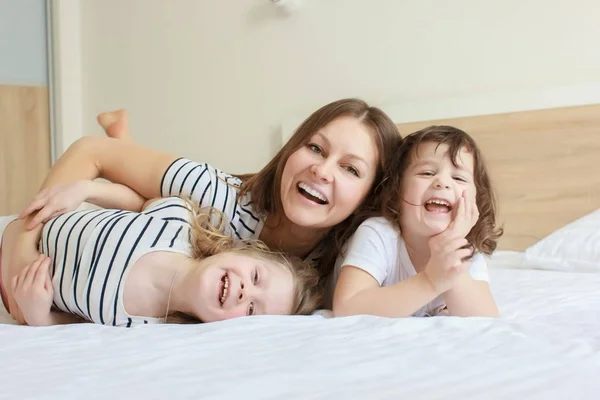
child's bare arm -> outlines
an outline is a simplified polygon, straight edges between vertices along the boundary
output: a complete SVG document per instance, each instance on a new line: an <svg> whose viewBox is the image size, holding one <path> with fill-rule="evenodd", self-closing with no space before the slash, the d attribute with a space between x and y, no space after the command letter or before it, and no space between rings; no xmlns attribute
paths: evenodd
<svg viewBox="0 0 600 400"><path fill-rule="evenodd" d="M30 264L21 269L19 273L12 278L11 285L14 298L23 317L18 322L34 326L44 326L73 323L82 321L81 319L73 315L60 312L55 312L51 310L54 293L50 268L50 258L40 255Z"/></svg>
<svg viewBox="0 0 600 400"><path fill-rule="evenodd" d="M141 211L145 199L132 189L120 184L87 180L80 180L71 183L54 185L38 193L28 207L20 213L20 217L24 218L34 212L39 211L31 220L28 226L29 229L54 217L75 210L85 201L103 208L107 208L134 211Z"/></svg>
<svg viewBox="0 0 600 400"><path fill-rule="evenodd" d="M15 220L8 225L5 230L2 238L3 252L3 274L7 284L11 282L14 276L18 275L22 269L30 264L39 257L38 246L43 225L40 225L34 229L29 231L25 229L25 225L28 221ZM10 313L15 320L20 323L24 323L23 317L19 307L14 298L11 284L5 286Z"/></svg>
<svg viewBox="0 0 600 400"><path fill-rule="evenodd" d="M475 280L467 273L463 273L451 289L444 293L444 298L450 315L459 316L470 316L499 317L499 311L494 299L488 282Z"/></svg>
<svg viewBox="0 0 600 400"><path fill-rule="evenodd" d="M377 281L366 272L358 268L346 265L341 272L336 285L333 303L333 311L336 316L342 316L362 314L368 314L393 318L410 316L420 308L427 304L439 295L424 273L420 273L399 283L381 288Z"/></svg>
<svg viewBox="0 0 600 400"><path fill-rule="evenodd" d="M469 254L470 250L462 248L467 239L438 239L429 244L432 251L430 259L424 271L393 285L383 287L379 287L378 282L368 273L358 268L350 266L343 267L337 282L334 297L334 314L339 315L364 314L372 314L384 317L400 317L409 316L454 286L459 277L467 267L459 261Z"/></svg>
<svg viewBox="0 0 600 400"><path fill-rule="evenodd" d="M460 261L471 254L471 250L463 247L468 243L466 239L440 236L431 240L429 244L431 255L429 260L423 271L398 283L380 288L378 281L370 274L357 266L347 265L342 268L336 284L333 306L335 315L370 314L386 317L402 317L411 315L443 293L452 288L455 283L469 266ZM386 252L386 246L379 243L376 235L368 237L369 231L365 229L358 233L357 241L352 241L350 246L371 247L377 251L370 251L371 257L378 257ZM382 266L381 270L391 270L390 266L384 267L383 264L391 262L384 257L380 257L375 263Z"/></svg>

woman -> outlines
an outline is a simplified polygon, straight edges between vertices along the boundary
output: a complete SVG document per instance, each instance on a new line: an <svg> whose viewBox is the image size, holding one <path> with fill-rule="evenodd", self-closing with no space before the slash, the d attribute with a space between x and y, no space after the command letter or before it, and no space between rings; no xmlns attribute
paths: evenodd
<svg viewBox="0 0 600 400"><path fill-rule="evenodd" d="M73 209L86 200L80 193L66 192L60 184L101 177L130 187L146 199L177 195L189 196L201 206L213 206L229 219L228 234L237 239L258 238L273 250L283 251L314 262L322 278L329 276L342 246L370 211L378 209L378 194L384 179L383 173L393 150L401 138L393 121L381 110L356 99L343 99L324 106L308 117L273 159L259 173L236 176L225 173L205 163L198 163L136 145L130 140L96 137L84 137L73 144L56 163L44 183L41 191L21 214L21 219L40 210L28 225L30 229L56 215ZM107 134L127 137L125 120L119 119L124 115L106 114L99 118L100 122L121 127Z"/></svg>

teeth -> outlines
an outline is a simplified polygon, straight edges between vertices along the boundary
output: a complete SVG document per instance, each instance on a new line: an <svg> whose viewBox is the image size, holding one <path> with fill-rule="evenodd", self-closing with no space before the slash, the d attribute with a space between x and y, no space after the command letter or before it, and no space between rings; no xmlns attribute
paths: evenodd
<svg viewBox="0 0 600 400"><path fill-rule="evenodd" d="M307 185L303 183L299 183L298 186L305 191L311 195L319 199L324 202L327 202L327 199L319 192L313 189Z"/></svg>
<svg viewBox="0 0 600 400"><path fill-rule="evenodd" d="M225 301L227 297L228 293L229 280L227 275L226 274L223 278L223 282L224 282L222 293L220 299L221 304L223 304Z"/></svg>
<svg viewBox="0 0 600 400"><path fill-rule="evenodd" d="M426 204L435 204L450 207L450 203L444 200L433 199L426 202Z"/></svg>

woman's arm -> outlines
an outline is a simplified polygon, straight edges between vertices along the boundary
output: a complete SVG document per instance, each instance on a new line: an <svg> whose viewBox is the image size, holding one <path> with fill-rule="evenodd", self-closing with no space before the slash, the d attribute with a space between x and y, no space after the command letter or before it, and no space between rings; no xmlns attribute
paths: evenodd
<svg viewBox="0 0 600 400"><path fill-rule="evenodd" d="M57 161L46 178L42 186L42 191L55 185L71 183L83 180L92 180L99 177L104 178L112 182L124 185L136 192L144 199L159 197L161 193L161 182L165 172L171 163L178 158L177 156L157 151L137 145L132 142L109 138L87 136L76 141ZM28 215L36 209L41 209L39 215L31 221L34 226L59 210L51 204L37 204L37 208L32 203L22 212L21 217Z"/></svg>
<svg viewBox="0 0 600 400"><path fill-rule="evenodd" d="M120 183L132 189L146 198L160 197L160 184L164 174L171 163L179 157L144 147L128 141L102 137L86 136L76 141L55 164L42 185L42 189L56 184L73 182L79 180L92 180L99 177L104 178L114 183Z"/></svg>

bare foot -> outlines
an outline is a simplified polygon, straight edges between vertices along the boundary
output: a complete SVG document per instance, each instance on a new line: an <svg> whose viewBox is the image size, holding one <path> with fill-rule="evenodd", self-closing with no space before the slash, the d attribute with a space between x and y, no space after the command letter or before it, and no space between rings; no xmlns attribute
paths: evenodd
<svg viewBox="0 0 600 400"><path fill-rule="evenodd" d="M97 118L98 122L104 130L107 136L113 138L132 141L132 138L129 129L129 122L127 110L121 109L119 110L111 111L100 113Z"/></svg>

